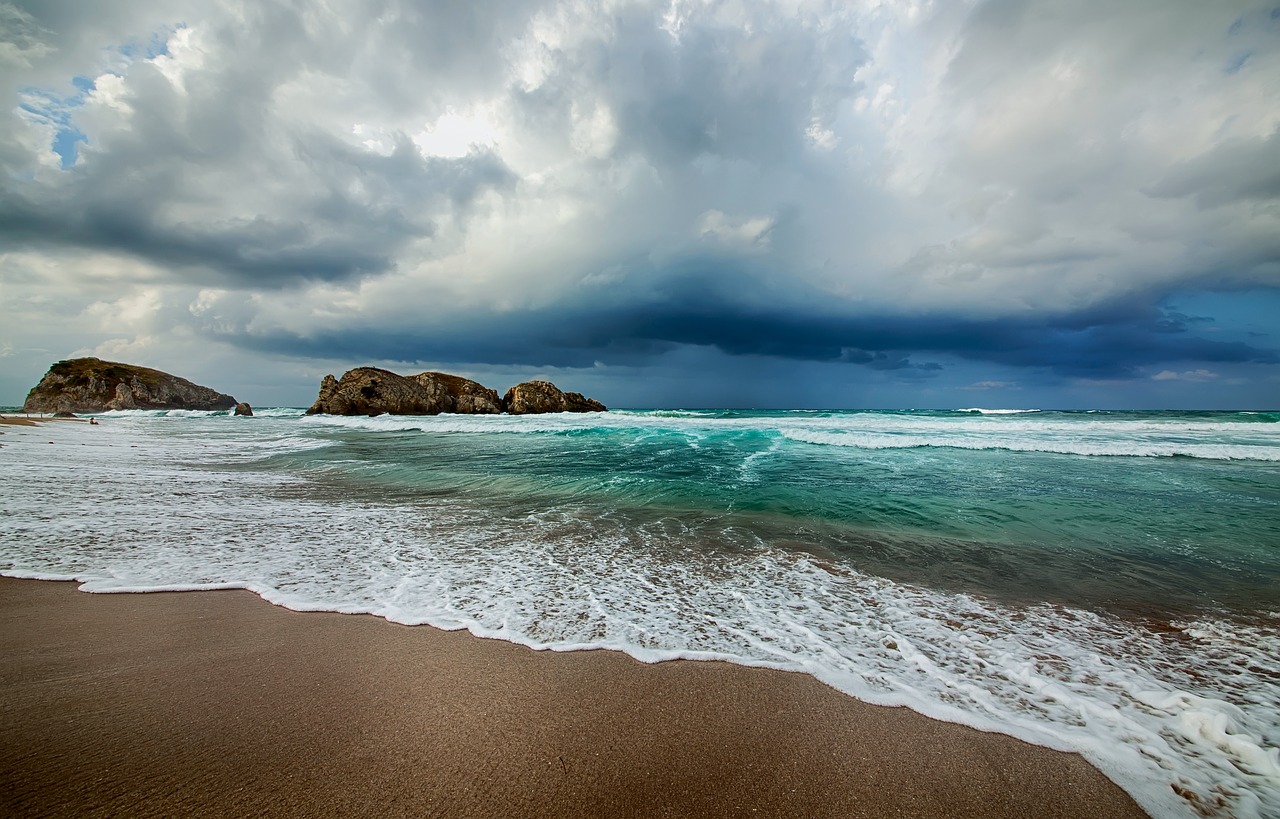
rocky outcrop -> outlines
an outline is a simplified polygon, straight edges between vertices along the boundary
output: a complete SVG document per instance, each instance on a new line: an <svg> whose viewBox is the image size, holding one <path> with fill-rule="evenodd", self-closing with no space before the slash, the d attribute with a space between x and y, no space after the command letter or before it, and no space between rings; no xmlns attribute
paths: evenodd
<svg viewBox="0 0 1280 819"><path fill-rule="evenodd" d="M496 390L485 387L477 382L459 376L437 372L425 372L412 377L425 389L438 396L444 408L439 411L472 414L496 414L501 412L500 398Z"/></svg>
<svg viewBox="0 0 1280 819"><path fill-rule="evenodd" d="M234 416L242 416L253 417L253 412L251 406L246 402L241 402L236 404L233 413Z"/></svg>
<svg viewBox="0 0 1280 819"><path fill-rule="evenodd" d="M380 368L362 367L347 371L339 381L330 374L324 378L316 401L306 414L361 415L395 414L400 415L433 415L445 412L476 414L496 414L502 410L497 392L468 379L444 373L426 372L412 376L402 376Z"/></svg>
<svg viewBox="0 0 1280 819"><path fill-rule="evenodd" d="M563 392L550 382L544 381L527 381L510 388L502 400L503 411L512 414L529 414L563 412L603 412L607 409L602 403L575 392Z"/></svg>
<svg viewBox="0 0 1280 819"><path fill-rule="evenodd" d="M158 409L227 410L236 404L236 398L161 371L139 366L105 361L95 358L82 358L56 362L29 394L23 407L24 412L48 412L97 413L109 410L132 409Z"/></svg>

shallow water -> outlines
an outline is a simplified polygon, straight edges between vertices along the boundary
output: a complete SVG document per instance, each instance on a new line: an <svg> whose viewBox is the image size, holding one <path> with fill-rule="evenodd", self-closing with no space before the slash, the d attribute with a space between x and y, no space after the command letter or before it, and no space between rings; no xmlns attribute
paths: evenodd
<svg viewBox="0 0 1280 819"><path fill-rule="evenodd" d="M17 576L77 578L91 591L240 586L290 608L370 612L404 623L428 623L557 650L610 646L646 660L703 656L806 671L854 696L1083 753L1156 815L1280 816L1280 415L1259 413L856 412L612 412L602 415L332 418L271 409L250 419L195 413L112 413L99 426L9 427L0 442L5 515L0 523L0 572Z"/></svg>

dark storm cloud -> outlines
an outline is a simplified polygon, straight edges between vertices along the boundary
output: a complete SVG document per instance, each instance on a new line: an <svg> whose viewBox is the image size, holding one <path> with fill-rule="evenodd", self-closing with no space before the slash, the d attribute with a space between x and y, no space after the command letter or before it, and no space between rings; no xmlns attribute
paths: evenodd
<svg viewBox="0 0 1280 819"><path fill-rule="evenodd" d="M981 320L942 315L832 315L814 303L807 309L779 309L733 301L716 293L717 286L691 287L686 275L676 298L631 305L593 305L502 314L471 314L409 332L362 328L302 337L278 334L263 336L233 334L227 340L259 349L314 357L410 361L444 361L562 367L588 367L596 364L640 365L680 346L712 347L730 356L762 356L800 361L833 362L925 376L944 368L927 357L936 355L1045 371L1059 376L1110 379L1134 377L1145 367L1168 362L1280 363L1278 351L1235 341L1217 341L1196 334L1196 328L1213 319L1189 316L1148 305L1118 304L1086 314Z"/></svg>
<svg viewBox="0 0 1280 819"><path fill-rule="evenodd" d="M231 225L162 227L155 223L155 213L125 210L96 202L79 207L79 212L45 211L7 201L0 213L0 235L12 246L77 246L117 253L126 253L165 267L200 268L202 281L277 287L303 279L325 280L384 270L392 263L389 256L328 239L317 238L306 222L273 222L262 217Z"/></svg>

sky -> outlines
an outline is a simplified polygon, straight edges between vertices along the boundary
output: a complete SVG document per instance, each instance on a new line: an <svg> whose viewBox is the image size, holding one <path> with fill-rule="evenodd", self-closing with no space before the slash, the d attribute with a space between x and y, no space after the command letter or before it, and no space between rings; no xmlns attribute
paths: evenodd
<svg viewBox="0 0 1280 819"><path fill-rule="evenodd" d="M0 405L18 405L53 361L88 355L163 369L261 406L311 404L323 376L363 365L459 373L499 390L538 377L620 407L803 407L1280 408L1280 1L1112 0L861 1L281 0L0 0Z"/></svg>

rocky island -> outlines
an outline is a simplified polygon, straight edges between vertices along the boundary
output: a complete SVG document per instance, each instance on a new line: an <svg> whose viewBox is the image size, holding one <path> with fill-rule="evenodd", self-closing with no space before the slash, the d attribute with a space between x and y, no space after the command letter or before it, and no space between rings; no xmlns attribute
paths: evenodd
<svg viewBox="0 0 1280 819"><path fill-rule="evenodd" d="M307 414L358 415L433 415L441 413L480 414L527 414L557 412L594 412L607 411L604 405L579 393L564 393L547 381L526 381L512 388L501 399L496 391L469 379L441 372L426 372L409 376L403 376L381 368L361 367L348 371L340 380L331 375L324 377L315 403L307 410Z"/></svg>
<svg viewBox="0 0 1280 819"><path fill-rule="evenodd" d="M145 409L229 410L238 403L235 398L176 376L150 368L87 357L61 361L52 365L40 382L30 391L23 406L23 411L31 413L98 413L110 410Z"/></svg>

